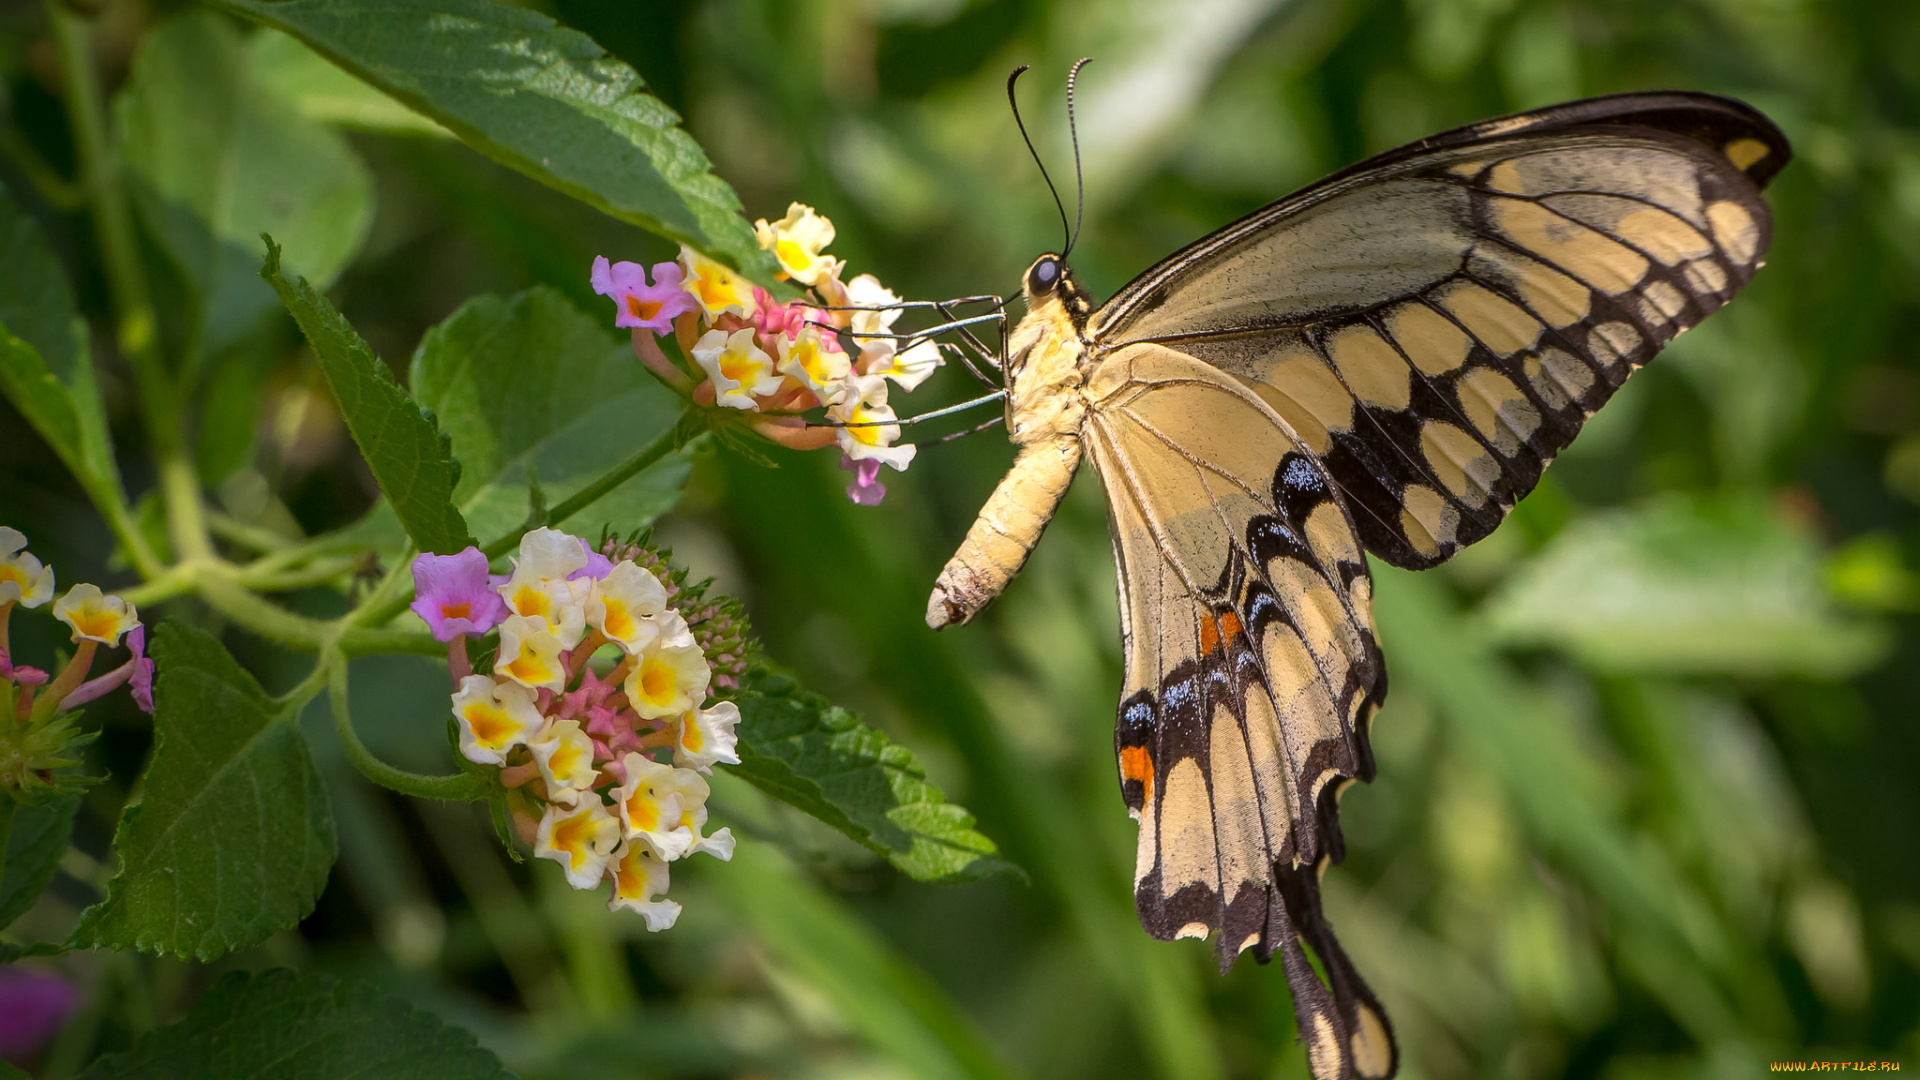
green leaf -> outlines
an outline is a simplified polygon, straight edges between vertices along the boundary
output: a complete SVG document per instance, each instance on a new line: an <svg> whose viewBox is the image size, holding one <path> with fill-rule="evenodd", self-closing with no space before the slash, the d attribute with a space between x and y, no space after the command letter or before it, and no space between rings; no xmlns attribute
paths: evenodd
<svg viewBox="0 0 1920 1080"><path fill-rule="evenodd" d="M255 83L271 90L310 120L345 128L383 134L420 135L451 139L453 133L338 67L287 34L263 29L247 40L247 72Z"/></svg>
<svg viewBox="0 0 1920 1080"><path fill-rule="evenodd" d="M1789 673L1837 679L1873 666L1885 653L1887 641L1883 627L1839 615L1829 600L1821 554L1813 540L1758 501L1707 503L1675 497L1634 509L1596 515L1565 530L1489 599L1482 613L1495 639L1512 644L1545 644L1565 649L1596 669L1608 671L1761 675Z"/></svg>
<svg viewBox="0 0 1920 1080"><path fill-rule="evenodd" d="M125 503L104 411L94 376L85 324L78 315L64 268L52 255L37 224L21 211L5 187L0 185L0 265L7 269L0 277L0 388L47 442L98 505Z"/></svg>
<svg viewBox="0 0 1920 1080"><path fill-rule="evenodd" d="M889 946L843 906L806 880L778 851L763 844L744 842L737 847L732 864L708 878L755 930L774 956L828 996L850 1028L897 1061L907 1075L934 1080L999 1080L1014 1075L977 1027L931 978Z"/></svg>
<svg viewBox="0 0 1920 1080"><path fill-rule="evenodd" d="M463 473L454 498L472 529L486 538L503 534L526 520L530 496L528 477L534 475L548 505L560 502L651 443L674 424L680 411L679 399L643 370L629 348L555 291L541 287L507 298L478 296L427 333L412 361L409 382L420 405L433 411L459 455ZM589 522L607 522L623 532L648 523L674 505L690 468L690 455L683 451L663 459L584 512Z"/></svg>
<svg viewBox="0 0 1920 1080"><path fill-rule="evenodd" d="M772 281L774 267L742 217L737 194L711 172L709 160L673 111L646 91L639 75L586 37L535 12L480 0L284 0L210 0L217 6L288 33L361 79L445 126L483 154L619 218L706 252L763 281Z"/></svg>
<svg viewBox="0 0 1920 1080"><path fill-rule="evenodd" d="M372 217L371 176L342 135L300 114L288 101L251 77L244 44L227 19L198 9L164 23L144 40L116 109L128 174L147 227L184 274L200 303L199 326L207 351L222 349L274 306L274 296L257 276L257 236L270 232L289 250L289 267L324 287L346 266L363 241Z"/></svg>
<svg viewBox="0 0 1920 1080"><path fill-rule="evenodd" d="M82 1075L83 1080L167 1080L338 1080L349 1077L405 1077L409 1080L512 1080L494 1054L478 1046L474 1037L363 982L342 982L320 975L275 970L257 974L230 972L214 985L182 1021L147 1033L130 1051L104 1056Z"/></svg>
<svg viewBox="0 0 1920 1080"><path fill-rule="evenodd" d="M0 794L0 846L4 849L5 862L0 867L0 928L5 928L27 911L49 884L68 845L80 799L78 795L64 796L44 805L24 804Z"/></svg>
<svg viewBox="0 0 1920 1080"><path fill-rule="evenodd" d="M85 912L70 944L76 947L131 948L208 960L294 926L311 910L326 881L336 850L331 812L293 708L266 694L216 639L200 630L169 621L159 625L152 649L157 668L155 744L138 803L126 807L113 842L121 866L102 901Z"/></svg>
<svg viewBox="0 0 1920 1080"><path fill-rule="evenodd" d="M438 431L432 417L421 410L339 312L303 278L288 279L280 270L280 247L268 237L266 262L260 273L276 291L314 347L348 427L392 507L420 550L452 555L472 544L465 521L451 501L460 470L450 451L447 437Z"/></svg>
<svg viewBox="0 0 1920 1080"><path fill-rule="evenodd" d="M729 769L771 796L808 813L885 857L898 869L919 881L957 882L1011 869L991 840L973 829L974 817L930 785L912 753L821 696L801 690L790 678L759 672L749 677L747 687L734 698L743 716L737 728L741 764Z"/></svg>

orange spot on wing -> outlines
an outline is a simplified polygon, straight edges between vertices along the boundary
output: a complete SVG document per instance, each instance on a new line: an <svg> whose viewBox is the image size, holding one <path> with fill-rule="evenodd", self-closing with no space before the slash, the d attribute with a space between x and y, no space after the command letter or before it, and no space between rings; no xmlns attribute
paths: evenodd
<svg viewBox="0 0 1920 1080"><path fill-rule="evenodd" d="M1203 616L1200 626L1200 652L1203 657L1211 656L1220 645L1220 634L1219 627L1210 613Z"/></svg>
<svg viewBox="0 0 1920 1080"><path fill-rule="evenodd" d="M1223 642L1229 642L1237 635L1243 632L1243 627L1235 612L1230 610L1223 613L1219 619L1220 633Z"/></svg>
<svg viewBox="0 0 1920 1080"><path fill-rule="evenodd" d="M1148 750L1144 745L1135 747L1123 747L1119 752L1119 760L1122 777L1127 780L1141 781L1145 790L1143 801L1151 803L1153 795L1154 767Z"/></svg>

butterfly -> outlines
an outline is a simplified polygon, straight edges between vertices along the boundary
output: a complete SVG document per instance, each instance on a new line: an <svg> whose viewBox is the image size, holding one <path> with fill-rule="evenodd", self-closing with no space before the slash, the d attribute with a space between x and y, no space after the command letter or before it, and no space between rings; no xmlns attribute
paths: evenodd
<svg viewBox="0 0 1920 1080"><path fill-rule="evenodd" d="M1368 729L1388 686L1373 622L1367 553L1397 568L1428 569L1491 533L1596 410L1666 343L1729 301L1758 269L1772 233L1761 191L1792 155L1784 135L1758 111L1738 101L1698 93L1634 93L1578 101L1458 128L1370 158L1255 212L1167 257L1097 306L1059 253L1039 256L1023 277L1027 311L1005 342L1006 423L1018 457L937 579L926 617L933 628L966 622L1002 590L1024 563L1085 459L1106 489L1118 573L1125 671L1114 742L1124 803L1139 824L1134 897L1142 925L1157 939L1215 936L1223 973L1249 947L1261 963L1280 956L1315 1078L1391 1078L1399 1056L1384 1009L1342 950L1322 911L1318 878L1345 854L1336 811L1342 790L1375 774Z"/></svg>

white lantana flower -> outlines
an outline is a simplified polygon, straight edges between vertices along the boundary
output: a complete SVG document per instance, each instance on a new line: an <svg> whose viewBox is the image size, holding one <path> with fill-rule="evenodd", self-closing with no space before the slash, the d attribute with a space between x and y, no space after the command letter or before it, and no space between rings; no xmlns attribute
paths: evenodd
<svg viewBox="0 0 1920 1080"><path fill-rule="evenodd" d="M746 410L757 409L756 395L769 395L779 390L783 378L774 370L773 359L755 344L752 328L742 328L731 333L718 329L710 330L697 341L692 351L695 360L713 383L716 405Z"/></svg>
<svg viewBox="0 0 1920 1080"><path fill-rule="evenodd" d="M691 839L690 853L705 853L729 862L736 844L729 828L722 828L710 836L703 836L702 831L708 819L706 802L710 794L710 786L696 771L683 768L673 768L670 775L658 784L660 790L677 797L681 805L680 826L687 830Z"/></svg>
<svg viewBox="0 0 1920 1080"><path fill-rule="evenodd" d="M599 771L593 766L594 747L590 736L582 730L578 720L555 721L545 733L529 741L527 745L547 785L547 797L550 802L572 804L582 800L598 803L591 790Z"/></svg>
<svg viewBox="0 0 1920 1080"><path fill-rule="evenodd" d="M851 362L844 352L826 349L822 333L816 326L808 325L795 336L782 335L778 340L779 361L778 370L800 382L824 404L832 404L842 399L846 392L844 381L851 369Z"/></svg>
<svg viewBox="0 0 1920 1080"><path fill-rule="evenodd" d="M123 635L139 624L136 607L117 595L105 594L95 585L83 583L74 586L54 605L53 612L56 618L70 627L73 642L90 641L115 647Z"/></svg>
<svg viewBox="0 0 1920 1080"><path fill-rule="evenodd" d="M55 585L54 573L51 567L45 566L34 555L24 550L28 539L12 527L0 526L0 607L16 602L29 609L39 607L52 598Z"/></svg>
<svg viewBox="0 0 1920 1080"><path fill-rule="evenodd" d="M521 540L519 557L514 560L513 572L498 591L514 615L541 618L565 650L578 644L585 632L584 604L594 584L588 577L568 581L570 575L586 567L587 554L579 538L545 527L530 531Z"/></svg>
<svg viewBox="0 0 1920 1080"><path fill-rule="evenodd" d="M609 910L631 910L643 915L650 933L672 928L682 908L677 902L664 898L670 879L667 861L644 837L637 837L627 841L614 858L612 870L614 884Z"/></svg>
<svg viewBox="0 0 1920 1080"><path fill-rule="evenodd" d="M655 574L629 560L623 560L606 575L594 583L584 608L586 622L631 655L638 653L660 636L660 626L655 620L665 611L667 595L663 585Z"/></svg>
<svg viewBox="0 0 1920 1080"><path fill-rule="evenodd" d="M895 352L896 342L891 336L893 326L903 312L897 306L903 299L884 286L871 274L861 274L846 284L845 307L886 310L852 310L849 326L853 339L860 351L863 363L882 363Z"/></svg>
<svg viewBox="0 0 1920 1080"><path fill-rule="evenodd" d="M825 278L837 278L843 264L824 254L824 249L835 237L835 228L828 219L816 213L812 207L794 201L783 219L771 224L764 219L756 221L754 228L761 247L774 253L781 275L814 287Z"/></svg>
<svg viewBox="0 0 1920 1080"><path fill-rule="evenodd" d="M881 375L899 384L903 390L912 392L937 369L945 364L945 355L933 340L923 340L906 350L889 354L883 363L866 367L868 375Z"/></svg>
<svg viewBox="0 0 1920 1080"><path fill-rule="evenodd" d="M616 792L614 813L620 819L626 839L644 838L664 860L676 859L686 854L695 842L694 833L682 823L686 810L679 788L674 782L675 767L655 762L641 754L630 752L622 758L628 779Z"/></svg>
<svg viewBox="0 0 1920 1080"><path fill-rule="evenodd" d="M554 860L562 865L568 882L574 889L591 889L600 881L620 842L620 827L618 822L598 800L587 799L572 807L549 803L537 830L534 848L536 857Z"/></svg>
<svg viewBox="0 0 1920 1080"><path fill-rule="evenodd" d="M547 621L541 617L513 615L507 617L500 625L499 645L494 667L495 674L508 678L531 690L545 688L558 693L564 691L568 673L558 657L563 648L561 640L550 630Z"/></svg>
<svg viewBox="0 0 1920 1080"><path fill-rule="evenodd" d="M711 668L683 619L674 611L661 617L661 636L641 651L623 686L633 712L645 719L680 715L704 699L711 679Z"/></svg>
<svg viewBox="0 0 1920 1080"><path fill-rule="evenodd" d="M516 683L496 680L484 675L469 675L462 679L459 690L452 695L452 707L459 724L459 744L462 755L475 763L505 765L507 751L535 736L544 721L529 690Z"/></svg>
<svg viewBox="0 0 1920 1080"><path fill-rule="evenodd" d="M707 709L689 710L680 720L674 743L674 762L678 766L709 774L714 763L740 764L737 752L737 736L734 730L741 718L738 706L732 702L722 701Z"/></svg>
<svg viewBox="0 0 1920 1080"><path fill-rule="evenodd" d="M901 433L894 412L886 405L887 391L885 380L877 375L850 376L847 382L850 391L844 401L829 408L829 418L850 426L837 428L837 438L843 453L855 460L876 459L902 472L915 456L916 446L891 446Z"/></svg>
<svg viewBox="0 0 1920 1080"><path fill-rule="evenodd" d="M711 322L723 314L731 312L743 318L750 318L755 308L751 283L727 267L682 244L681 260L687 271L682 287L693 297L707 321Z"/></svg>

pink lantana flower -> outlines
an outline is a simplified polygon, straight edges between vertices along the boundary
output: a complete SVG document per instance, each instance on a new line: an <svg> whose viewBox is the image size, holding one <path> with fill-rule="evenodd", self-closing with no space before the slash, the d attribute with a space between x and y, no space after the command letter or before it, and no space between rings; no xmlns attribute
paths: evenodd
<svg viewBox="0 0 1920 1080"><path fill-rule="evenodd" d="M846 488L846 493L850 500L860 505L870 506L877 505L883 500L887 489L878 479L881 462L875 459L856 460L844 453L839 468L855 473L855 481Z"/></svg>
<svg viewBox="0 0 1920 1080"><path fill-rule="evenodd" d="M675 262L656 263L652 269L653 284L649 286L647 270L639 264L628 261L612 263L602 255L594 260L590 281L596 293L614 298L618 311L614 325L623 328L646 328L661 336L671 332L674 318L696 307L694 299L684 288L684 270Z"/></svg>
<svg viewBox="0 0 1920 1080"><path fill-rule="evenodd" d="M506 604L490 584L487 559L477 548L470 546L459 553L447 557L423 552L413 563L416 598L410 608L428 624L436 640L448 642L462 636L484 634L500 623L508 613Z"/></svg>
<svg viewBox="0 0 1920 1080"><path fill-rule="evenodd" d="M126 635L125 642L132 655L128 662L106 674L83 683L62 700L62 708L72 709L102 697L124 683L129 685L131 694L139 708L148 713L154 712L153 686L154 662L144 655L145 629L143 624L136 624Z"/></svg>

